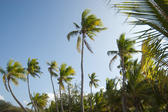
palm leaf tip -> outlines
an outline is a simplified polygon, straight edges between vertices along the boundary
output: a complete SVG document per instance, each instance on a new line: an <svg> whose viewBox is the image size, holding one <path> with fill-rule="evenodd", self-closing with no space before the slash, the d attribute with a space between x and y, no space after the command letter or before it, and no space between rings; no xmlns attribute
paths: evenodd
<svg viewBox="0 0 168 112"><path fill-rule="evenodd" d="M73 36L77 35L79 33L80 32L76 30L77 31L72 31L68 33L67 38L69 42L71 40L69 39Z"/></svg>
<svg viewBox="0 0 168 112"><path fill-rule="evenodd" d="M109 66L110 71L112 71L112 64L117 57L119 55L115 55L110 61Z"/></svg>
<svg viewBox="0 0 168 112"><path fill-rule="evenodd" d="M74 22L73 24L74 24L76 29L79 29L80 27L78 24Z"/></svg>
<svg viewBox="0 0 168 112"><path fill-rule="evenodd" d="M93 53L93 52L90 46L86 40L84 40L84 42L88 50L92 53Z"/></svg>
<svg viewBox="0 0 168 112"><path fill-rule="evenodd" d="M88 9L85 9L82 14L82 19L86 18L86 17L90 12L92 10Z"/></svg>

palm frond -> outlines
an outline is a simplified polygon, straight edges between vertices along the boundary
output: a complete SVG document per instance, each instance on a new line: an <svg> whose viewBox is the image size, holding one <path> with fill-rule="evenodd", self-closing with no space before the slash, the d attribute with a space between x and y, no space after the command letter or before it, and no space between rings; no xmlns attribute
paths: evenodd
<svg viewBox="0 0 168 112"><path fill-rule="evenodd" d="M77 29L76 31L72 31L68 33L67 38L69 42L71 40L69 39L73 36L74 36L78 35L79 31Z"/></svg>
<svg viewBox="0 0 168 112"><path fill-rule="evenodd" d="M4 69L0 67L0 73L2 74L6 74L5 71L6 70L2 70Z"/></svg>
<svg viewBox="0 0 168 112"><path fill-rule="evenodd" d="M12 84L18 85L18 82L15 78L11 77L10 80L14 83Z"/></svg>
<svg viewBox="0 0 168 112"><path fill-rule="evenodd" d="M79 29L81 27L76 23L75 22L73 23L76 29Z"/></svg>
<svg viewBox="0 0 168 112"><path fill-rule="evenodd" d="M82 20L81 24L83 27L83 24L86 18L90 12L90 10L89 9L85 9L82 14Z"/></svg>
<svg viewBox="0 0 168 112"><path fill-rule="evenodd" d="M110 61L109 66L110 72L112 69L111 68L113 67L111 67L113 62L114 62L114 59L115 61L118 55L115 55Z"/></svg>
<svg viewBox="0 0 168 112"><path fill-rule="evenodd" d="M93 52L90 46L84 38L84 42L86 46L91 53L93 53Z"/></svg>
<svg viewBox="0 0 168 112"><path fill-rule="evenodd" d="M108 56L118 54L118 51L108 51L107 54Z"/></svg>

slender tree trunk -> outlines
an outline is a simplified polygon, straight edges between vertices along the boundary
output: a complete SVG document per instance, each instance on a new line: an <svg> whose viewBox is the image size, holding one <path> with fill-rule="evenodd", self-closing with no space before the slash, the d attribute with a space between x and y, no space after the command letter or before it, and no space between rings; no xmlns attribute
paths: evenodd
<svg viewBox="0 0 168 112"><path fill-rule="evenodd" d="M92 86L89 88L91 89L91 93L90 104L90 111L93 112L92 107L92 99L93 95L92 90Z"/></svg>
<svg viewBox="0 0 168 112"><path fill-rule="evenodd" d="M53 90L55 100L56 108L56 112L59 112L58 103L57 104L57 99L55 91L54 85L52 77L52 75L50 75L51 82Z"/></svg>
<svg viewBox="0 0 168 112"><path fill-rule="evenodd" d="M70 86L68 83L68 88L69 100L69 105L68 106L69 112L71 112L71 98L70 93L71 95Z"/></svg>
<svg viewBox="0 0 168 112"><path fill-rule="evenodd" d="M8 79L8 84L9 90L12 96L19 105L23 110L24 112L28 112L19 101L15 96L13 92L12 91L11 87L10 86L9 80Z"/></svg>
<svg viewBox="0 0 168 112"><path fill-rule="evenodd" d="M81 112L84 112L84 105L83 92L84 78L83 65L83 60L84 46L84 33L82 39L82 44L81 57Z"/></svg>
<svg viewBox="0 0 168 112"><path fill-rule="evenodd" d="M59 85L60 98L61 108L61 112L64 112L62 100L62 95L61 90L61 86Z"/></svg>
<svg viewBox="0 0 168 112"><path fill-rule="evenodd" d="M27 83L28 89L29 97L32 103L32 107L34 108L35 112L37 112L37 110L35 106L33 99L32 101L32 96L30 91L29 78L29 74L27 74Z"/></svg>
<svg viewBox="0 0 168 112"><path fill-rule="evenodd" d="M125 97L126 93L126 89L125 91L126 84L125 86L126 77L124 63L124 58L125 57L121 56L121 60L122 72L123 77L122 88L123 86L122 93L122 108L123 112L127 112L126 101L126 95Z"/></svg>

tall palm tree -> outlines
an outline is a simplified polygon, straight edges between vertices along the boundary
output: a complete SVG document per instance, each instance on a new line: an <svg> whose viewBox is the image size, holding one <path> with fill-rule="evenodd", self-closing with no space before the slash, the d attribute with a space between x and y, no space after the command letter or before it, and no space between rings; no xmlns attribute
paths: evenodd
<svg viewBox="0 0 168 112"><path fill-rule="evenodd" d="M91 74L88 74L90 80L89 84L91 92L90 104L91 112L93 112L92 105L92 98L93 96L92 89L93 85L96 89L98 86L98 81L100 80L96 79L96 74L94 73Z"/></svg>
<svg viewBox="0 0 168 112"><path fill-rule="evenodd" d="M48 63L50 62L47 63L49 67L48 68L49 74L50 72L50 77L53 90L55 100L56 108L57 112L59 112L58 104L57 101L57 97L55 91L55 89L53 81L53 77L58 77L58 74L55 72L58 72L58 66L56 62L57 61L51 61L53 62Z"/></svg>
<svg viewBox="0 0 168 112"><path fill-rule="evenodd" d="M20 63L16 61L15 63L14 60L9 60L8 64L7 65L6 70L5 70L1 68L0 69L0 73L4 74L3 75L3 78L4 84L6 88L7 91L10 92L10 93L14 99L23 110L24 112L28 112L27 111L24 107L16 97L13 92L11 87L10 84L11 80L14 84L14 85L18 85L18 80L16 79L20 79L24 81L26 80L25 75L24 76L25 71L21 64Z"/></svg>
<svg viewBox="0 0 168 112"><path fill-rule="evenodd" d="M123 13L127 15L136 19L137 20L131 20L131 22L130 23L134 25L146 25L150 26L146 29L139 32L136 32L140 34L139 38L142 39L147 39L150 34L152 36L151 41L155 41L161 43L159 44L153 44L153 47L161 44L160 48L159 46L156 48L160 50L157 51L161 51L163 50L164 52L160 54L156 57L160 59L155 59L159 62L164 62L164 66L168 67L168 64L166 60L168 56L166 49L168 46L168 44L163 44L167 42L168 34L168 1L166 0L125 0L124 2L117 4L112 4L114 5ZM109 2L112 0L108 0ZM160 61L161 60L163 61Z"/></svg>
<svg viewBox="0 0 168 112"><path fill-rule="evenodd" d="M111 71L111 65L114 60L119 56L120 58L120 65L122 69L121 70L123 77L123 81L122 86L123 90L122 95L122 104L123 112L126 112L127 108L126 110L126 101L125 94L126 96L125 90L126 92L125 88L126 74L125 75L126 70L125 65L126 61L125 59L131 58L131 54L137 52L133 47L133 46L135 43L135 41L132 41L128 39L125 39L125 34L121 34L119 39L117 39L117 43L118 51L108 51L107 54L110 55L114 55L112 59L110 60L109 67Z"/></svg>
<svg viewBox="0 0 168 112"><path fill-rule="evenodd" d="M62 64L59 69L59 75L58 79L59 87L60 96L61 108L61 112L64 112L62 100L62 92L61 94L62 90L66 89L65 88L64 83L69 83L73 78L71 77L75 75L75 73L74 69L70 66L66 67L68 66L66 64Z"/></svg>
<svg viewBox="0 0 168 112"><path fill-rule="evenodd" d="M32 59L28 58L27 67L26 71L27 69L27 83L28 89L29 97L32 103L33 109L34 107L35 112L37 111L36 107L32 99L32 95L30 90L29 77L30 76L35 77L33 78L38 77L39 77L40 72L41 74L39 63L38 64L37 59Z"/></svg>
<svg viewBox="0 0 168 112"><path fill-rule="evenodd" d="M79 53L81 50L81 112L84 112L83 91L84 79L83 62L84 49L84 45L86 45L86 46L91 53L93 53L93 52L90 46L86 40L87 37L92 40L94 40L94 36L96 36L96 33L106 29L103 25L101 19L97 18L95 15L91 14L89 14L90 12L91 11L87 9L83 11L81 21L81 25L79 25L76 23L74 23L74 25L76 29L76 30L69 32L67 36L67 38L69 41L72 36L77 36L78 34L77 45L77 49ZM82 41L82 45L81 46L81 41ZM80 36L82 36L82 39L81 38Z"/></svg>
<svg viewBox="0 0 168 112"><path fill-rule="evenodd" d="M49 96L45 93L42 93L40 96L40 93L36 93L32 98L32 101L34 101L27 104L28 105L32 105L33 103L34 102L36 106L38 112L43 112L45 107L47 106L47 104Z"/></svg>

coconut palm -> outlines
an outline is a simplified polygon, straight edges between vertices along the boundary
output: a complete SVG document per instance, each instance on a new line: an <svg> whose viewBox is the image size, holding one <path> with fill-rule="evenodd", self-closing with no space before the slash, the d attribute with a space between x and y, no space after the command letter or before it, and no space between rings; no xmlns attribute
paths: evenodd
<svg viewBox="0 0 168 112"><path fill-rule="evenodd" d="M59 75L58 80L59 86L60 98L61 108L61 112L64 112L62 100L62 90L66 90L65 89L64 83L69 83L73 78L71 77L75 75L75 73L74 69L70 66L66 67L68 66L66 64L62 64L59 69Z"/></svg>
<svg viewBox="0 0 168 112"><path fill-rule="evenodd" d="M126 74L128 78L127 77L128 81L126 87L127 88L127 92L128 96L127 96L131 102L134 106L135 108L135 112L141 112L145 111L142 109L144 109L142 104L142 100L144 101L151 96L146 95L149 94L148 91L149 90L150 90L148 82L146 81L142 71L140 63L139 65L136 59L135 61L130 62L129 68L127 70Z"/></svg>
<svg viewBox="0 0 168 112"><path fill-rule="evenodd" d="M168 66L168 64L166 60L168 56L166 49L168 46L167 42L168 34L168 1L166 0L125 0L124 2L117 4L114 5L123 13L136 19L136 20L131 21L131 24L136 25L146 25L150 26L146 29L138 32L136 32L140 34L139 38L142 39L147 39L150 34L152 37L151 41L154 41L154 39L156 43L161 43L159 44L153 44L153 46L155 46L160 45L157 47L158 51L164 51L163 53L159 54L158 54L157 58L160 58L156 60L159 62L162 62L163 65L166 65L167 68ZM165 42L166 44L163 43ZM112 0L108 0L110 1ZM164 64L163 63L164 61Z"/></svg>
<svg viewBox="0 0 168 112"><path fill-rule="evenodd" d="M34 107L35 112L37 111L35 104L33 102L31 93L30 88L29 80L29 76L32 76L33 78L37 77L41 77L39 76L41 72L40 69L39 62L38 64L37 59L32 59L28 58L27 67L26 71L27 69L27 83L28 89L29 97L32 103L33 109Z"/></svg>
<svg viewBox="0 0 168 112"><path fill-rule="evenodd" d="M27 104L28 105L32 105L33 103L34 102L36 106L38 112L43 112L44 109L47 105L48 100L49 96L45 93L42 93L40 96L40 93L36 93L32 98L32 101L34 101Z"/></svg>
<svg viewBox="0 0 168 112"><path fill-rule="evenodd" d="M96 79L96 74L94 73L91 74L88 74L90 80L89 84L91 92L90 104L91 112L93 112L92 105L92 98L93 96L92 89L93 85L96 89L98 86L98 81L100 80Z"/></svg>
<svg viewBox="0 0 168 112"><path fill-rule="evenodd" d="M81 21L81 25L79 25L76 23L74 23L74 25L76 29L76 30L69 32L67 36L68 41L73 36L78 36L77 43L77 49L79 53L81 50L81 112L84 112L84 108L83 95L84 76L83 65L84 46L85 44L86 46L91 53L93 53L92 49L91 48L86 39L87 39L87 37L92 40L94 40L94 36L96 36L96 33L106 29L105 27L104 29L102 22L101 23L101 19L97 18L95 15L91 14L89 14L90 12L90 10L87 9L83 11ZM82 46L81 44L82 41ZM82 39L81 37L82 35Z"/></svg>
<svg viewBox="0 0 168 112"><path fill-rule="evenodd" d="M50 74L50 78L53 90L55 101L56 108L57 112L59 112L58 104L57 101L57 97L55 91L55 89L53 81L53 77L58 77L58 74L55 72L58 72L58 66L56 62L57 61L51 61L53 62L48 63L50 62L47 63L49 67L48 66L48 70Z"/></svg>
<svg viewBox="0 0 168 112"><path fill-rule="evenodd" d="M110 55L114 55L112 59L110 60L109 67L111 71L111 65L114 60L119 56L120 58L120 65L122 69L121 70L123 77L123 81L122 86L123 90L122 97L122 104L123 112L126 112L126 103L125 92L125 88L126 74L125 75L126 69L125 67L126 59L131 58L131 54L137 52L133 47L133 46L135 43L136 42L128 39L125 39L125 34L121 34L119 39L117 39L117 43L118 51L108 51L107 54Z"/></svg>
<svg viewBox="0 0 168 112"><path fill-rule="evenodd" d="M26 80L24 73L25 75L25 71L24 69L20 63L16 61L15 63L14 60L9 60L8 64L7 65L6 70L5 70L1 68L0 69L0 73L3 74L3 79L5 87L8 92L10 92L10 93L14 99L23 110L24 112L28 112L27 111L24 107L16 97L13 92L11 87L10 82L13 82L14 85L18 85L18 80L16 79L20 79L24 81Z"/></svg>
<svg viewBox="0 0 168 112"><path fill-rule="evenodd" d="M106 104L105 104L109 111L110 110L112 112L119 111L117 112L121 112L122 108L121 110L121 94L120 90L117 90L117 85L120 80L116 79L117 78L113 79L108 79L107 77L106 82L106 89L105 94L104 96L106 100Z"/></svg>

